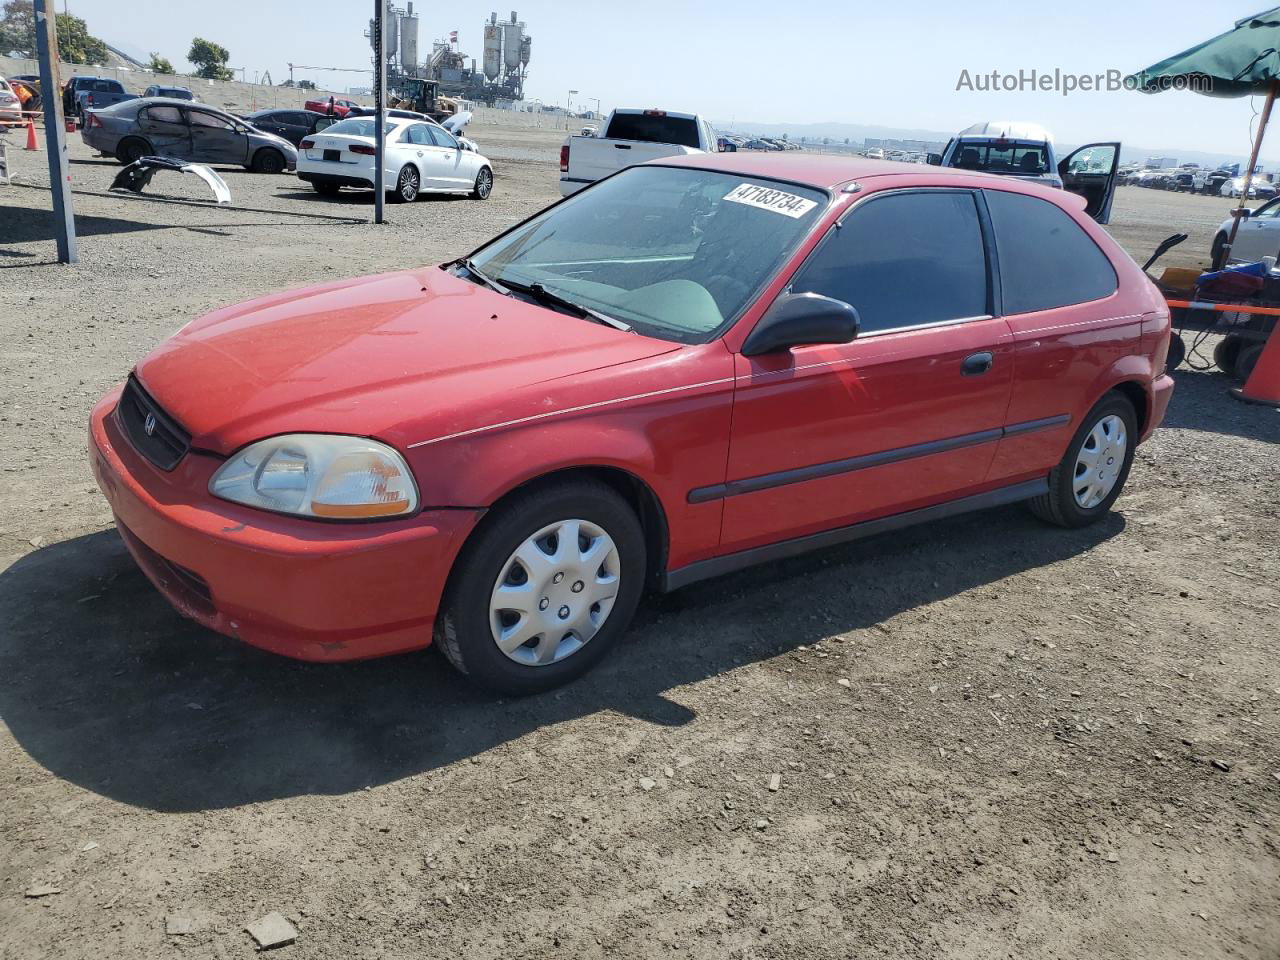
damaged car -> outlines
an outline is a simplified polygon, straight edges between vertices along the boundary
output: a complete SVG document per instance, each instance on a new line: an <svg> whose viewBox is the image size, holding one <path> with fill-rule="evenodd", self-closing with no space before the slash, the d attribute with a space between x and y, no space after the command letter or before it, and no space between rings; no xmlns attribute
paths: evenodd
<svg viewBox="0 0 1280 960"><path fill-rule="evenodd" d="M276 174L294 170L298 151L285 138L259 130L246 122L214 108L172 98L133 99L99 110L87 110L81 132L82 139L89 146L128 165L145 156L161 156L208 164L242 166L254 172Z"/></svg>

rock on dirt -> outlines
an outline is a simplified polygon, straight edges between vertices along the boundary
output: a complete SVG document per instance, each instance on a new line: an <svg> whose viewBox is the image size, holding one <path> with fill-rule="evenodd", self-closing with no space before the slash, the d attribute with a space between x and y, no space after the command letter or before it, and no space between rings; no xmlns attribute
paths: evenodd
<svg viewBox="0 0 1280 960"><path fill-rule="evenodd" d="M252 936L259 950L267 950L285 946L294 943L298 936L298 931L284 915L278 912L272 912L246 926L245 930Z"/></svg>

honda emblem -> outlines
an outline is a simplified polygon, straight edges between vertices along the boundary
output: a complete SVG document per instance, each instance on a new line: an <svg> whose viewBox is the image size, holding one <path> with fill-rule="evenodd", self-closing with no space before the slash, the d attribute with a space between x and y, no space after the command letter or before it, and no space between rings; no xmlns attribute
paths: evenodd
<svg viewBox="0 0 1280 960"><path fill-rule="evenodd" d="M148 436L153 436L157 422L154 413L148 412L144 421L144 433Z"/></svg>

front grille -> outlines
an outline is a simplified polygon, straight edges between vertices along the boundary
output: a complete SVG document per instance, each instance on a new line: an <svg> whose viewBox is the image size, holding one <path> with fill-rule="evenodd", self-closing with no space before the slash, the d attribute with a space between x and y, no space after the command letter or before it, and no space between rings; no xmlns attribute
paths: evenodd
<svg viewBox="0 0 1280 960"><path fill-rule="evenodd" d="M117 416L124 431L136 449L161 470L170 471L178 464L190 447L190 435L175 421L167 415L143 389L132 374L126 383L117 408Z"/></svg>

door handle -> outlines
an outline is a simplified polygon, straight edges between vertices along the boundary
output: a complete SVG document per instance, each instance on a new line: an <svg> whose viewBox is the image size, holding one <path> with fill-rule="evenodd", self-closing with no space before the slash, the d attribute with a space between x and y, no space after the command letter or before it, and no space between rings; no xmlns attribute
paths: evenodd
<svg viewBox="0 0 1280 960"><path fill-rule="evenodd" d="M963 360L961 370L962 376L974 376L984 374L990 370L993 365L993 356L991 352L984 351L970 355Z"/></svg>

